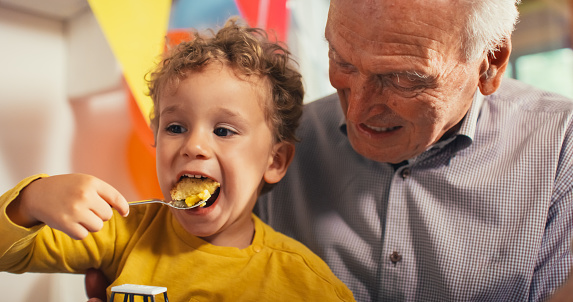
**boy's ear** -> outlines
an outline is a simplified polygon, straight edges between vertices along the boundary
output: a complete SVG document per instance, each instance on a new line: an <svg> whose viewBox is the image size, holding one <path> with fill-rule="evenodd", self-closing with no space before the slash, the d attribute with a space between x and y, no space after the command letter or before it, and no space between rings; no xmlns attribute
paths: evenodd
<svg viewBox="0 0 573 302"><path fill-rule="evenodd" d="M480 70L480 76L478 85L481 93L484 95L489 95L495 92L499 88L504 73L508 65L509 59L511 52L512 46L510 37L502 43L497 50L492 53L489 53L482 63Z"/></svg>
<svg viewBox="0 0 573 302"><path fill-rule="evenodd" d="M272 158L269 159L269 164L264 174L264 179L266 183L273 184L279 182L284 176L294 156L295 152L295 148L294 144L287 142L279 142L273 147L273 151Z"/></svg>

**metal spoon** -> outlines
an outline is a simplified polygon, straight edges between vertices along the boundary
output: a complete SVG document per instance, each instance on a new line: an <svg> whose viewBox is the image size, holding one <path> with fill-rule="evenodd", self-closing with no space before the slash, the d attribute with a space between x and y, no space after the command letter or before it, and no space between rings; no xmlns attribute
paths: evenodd
<svg viewBox="0 0 573 302"><path fill-rule="evenodd" d="M148 200L129 202L128 201L129 205L136 205L152 203L158 203L170 206L171 207L178 209L190 209L206 204L207 200L203 200L191 206L187 205L184 200L178 200L167 202L163 200L157 199L148 199Z"/></svg>

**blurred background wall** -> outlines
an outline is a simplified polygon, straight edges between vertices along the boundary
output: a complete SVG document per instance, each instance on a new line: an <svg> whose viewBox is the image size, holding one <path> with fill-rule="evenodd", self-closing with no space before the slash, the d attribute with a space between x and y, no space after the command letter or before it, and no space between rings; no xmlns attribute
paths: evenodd
<svg viewBox="0 0 573 302"><path fill-rule="evenodd" d="M511 57L511 67L506 75L536 86L568 96L573 99L573 58L571 27L571 0L522 0L520 7L520 21L517 25L512 39L514 48Z"/></svg>
<svg viewBox="0 0 573 302"><path fill-rule="evenodd" d="M129 114L128 93L123 82L122 71L86 0L0 0L0 191L5 192L26 176L38 173L58 174L76 172L92 174L112 184L130 200L148 197L141 194L130 162L130 141L133 137L133 124ZM522 16L513 38L514 50L508 75L540 87L573 97L573 52L571 48L571 17L573 0L523 0L520 9ZM305 103L334 92L329 83L327 49L323 35L329 0L290 0L285 3L290 14L286 41L300 64L307 92ZM0 273L0 301L30 302L35 301L85 301L83 276L31 274L19 275ZM225 1L180 0L173 3L196 10L207 4L214 5ZM170 22L186 22L186 14L172 14ZM251 0L262 3L266 0Z"/></svg>
<svg viewBox="0 0 573 302"><path fill-rule="evenodd" d="M28 175L39 173L57 174L75 172L94 174L111 183L129 198L134 198L134 190L125 166L125 142L131 126L126 110L125 93L120 82L121 71L86 2L81 0L51 1L30 1L31 7L20 7L28 1L0 2L0 191L4 192ZM17 275L0 273L0 301L86 301L80 276L60 275L53 276L39 274Z"/></svg>

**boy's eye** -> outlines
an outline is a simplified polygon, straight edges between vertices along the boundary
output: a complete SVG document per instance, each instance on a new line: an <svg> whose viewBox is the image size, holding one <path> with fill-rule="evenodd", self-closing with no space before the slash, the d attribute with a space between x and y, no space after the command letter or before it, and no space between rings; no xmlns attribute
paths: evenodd
<svg viewBox="0 0 573 302"><path fill-rule="evenodd" d="M174 133L178 134L180 133L184 133L186 130L183 126L175 124L173 124L166 127L166 131L170 133Z"/></svg>
<svg viewBox="0 0 573 302"><path fill-rule="evenodd" d="M235 132L229 129L221 127L217 127L219 128L215 128L213 132L216 135L222 137L230 136L236 134Z"/></svg>

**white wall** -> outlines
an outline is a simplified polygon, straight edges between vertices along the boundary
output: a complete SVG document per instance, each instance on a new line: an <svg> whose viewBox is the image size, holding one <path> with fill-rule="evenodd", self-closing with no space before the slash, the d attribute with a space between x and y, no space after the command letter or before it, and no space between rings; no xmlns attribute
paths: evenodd
<svg viewBox="0 0 573 302"><path fill-rule="evenodd" d="M335 90L330 84L328 76L328 45L324 36L324 30L326 23L329 4L329 0L315 0L311 1L303 0L291 0L288 2L291 12L291 21L288 39L288 46L299 65L305 89L305 104L335 92Z"/></svg>
<svg viewBox="0 0 573 302"><path fill-rule="evenodd" d="M70 109L67 104L65 87L66 47L63 24L7 10L0 9L0 38L1 44L0 67L0 120L2 124L0 130L0 190L4 191L13 185L20 179L30 174L48 170L55 174L69 170L70 140L72 121Z"/></svg>
<svg viewBox="0 0 573 302"><path fill-rule="evenodd" d="M4 192L13 186L21 179L29 175L45 171L54 174L70 171L70 150L73 121L70 108L67 103L65 89L66 45L64 37L64 27L62 23L39 18L0 8L0 40L2 44L0 51L0 129L0 191ZM0 278L0 291L5 294L6 301L37 301L38 297L49 297L53 294L52 286L56 277L38 274L16 275L1 273Z"/></svg>
<svg viewBox="0 0 573 302"><path fill-rule="evenodd" d="M74 172L88 173L99 177L113 185L129 199L137 198L126 163L126 140L132 129L126 105L126 96L121 84L121 72L92 14L88 11L66 22L56 21L0 7L0 192L5 192L26 176L38 173L58 174ZM45 301L64 301L77 302L86 300L82 275L10 274L0 272L0 300L20 302Z"/></svg>

